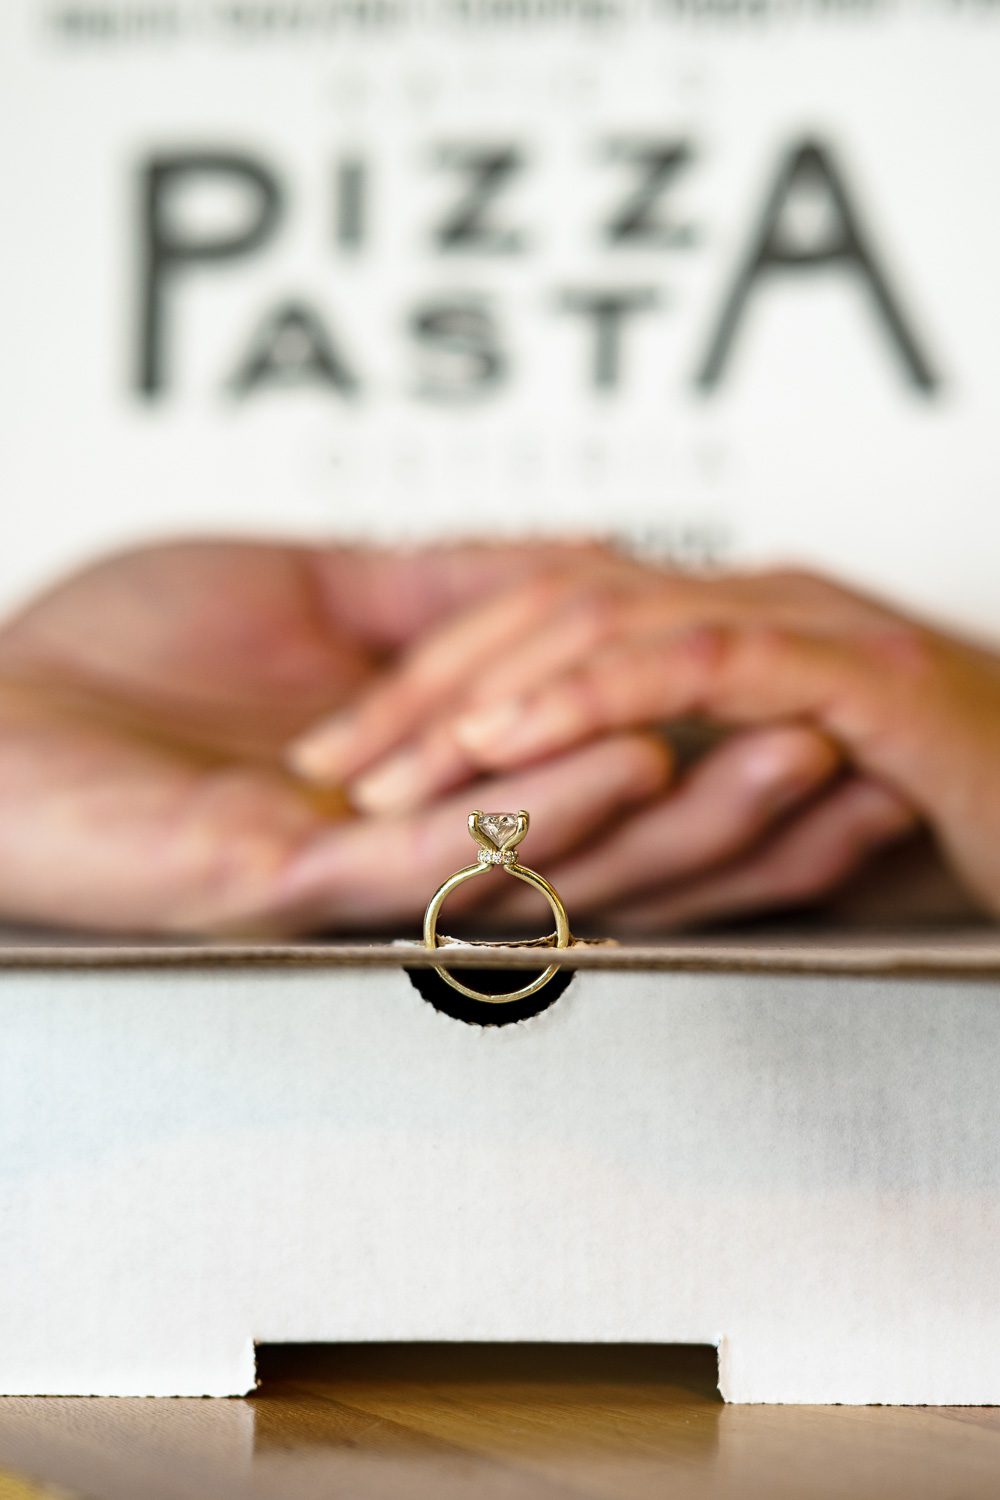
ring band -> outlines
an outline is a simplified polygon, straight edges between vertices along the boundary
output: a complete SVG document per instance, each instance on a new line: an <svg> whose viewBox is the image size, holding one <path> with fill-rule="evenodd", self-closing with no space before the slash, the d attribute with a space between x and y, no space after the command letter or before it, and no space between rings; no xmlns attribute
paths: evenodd
<svg viewBox="0 0 1000 1500"><path fill-rule="evenodd" d="M541 893L547 901L555 918L555 931L546 938L516 945L567 948L572 942L566 910L555 888L538 872L520 864L516 850L529 828L529 814L521 808L516 814L471 812L468 819L469 832L479 846L477 863L461 868L445 880L432 897L426 909L423 930L424 946L435 950L450 940L437 932L438 915L447 897L464 882L487 873L492 867L523 881ZM463 983L442 966L434 965L434 971L451 987L470 998L490 1004L504 1004L527 998L542 989L559 972L560 964L551 964L531 982L515 990L498 995L485 993Z"/></svg>

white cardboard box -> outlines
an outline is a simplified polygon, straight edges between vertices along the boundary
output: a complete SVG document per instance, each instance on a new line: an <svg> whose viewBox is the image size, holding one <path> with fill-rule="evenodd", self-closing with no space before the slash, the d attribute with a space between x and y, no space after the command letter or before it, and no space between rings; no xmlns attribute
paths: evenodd
<svg viewBox="0 0 1000 1500"><path fill-rule="evenodd" d="M371 1340L536 1340L710 1343L719 1346L722 1395L737 1402L1000 1403L1000 1140L995 1099L1000 1066L1000 941L987 933L929 940L780 938L578 950L566 960L579 971L556 1005L530 1021L489 1030L445 1017L418 995L403 967L427 958L409 946L151 948L8 941L0 964L0 1392L236 1395L254 1386L256 1342ZM503 961L526 968L532 955L513 952Z"/></svg>

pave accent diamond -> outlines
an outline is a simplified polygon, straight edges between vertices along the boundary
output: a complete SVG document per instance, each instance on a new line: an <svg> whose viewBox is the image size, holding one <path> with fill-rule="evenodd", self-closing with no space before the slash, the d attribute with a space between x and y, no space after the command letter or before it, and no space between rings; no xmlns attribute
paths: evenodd
<svg viewBox="0 0 1000 1500"><path fill-rule="evenodd" d="M517 826L517 818L515 814L503 812L485 813L479 820L479 827L498 847L514 832Z"/></svg>
<svg viewBox="0 0 1000 1500"><path fill-rule="evenodd" d="M492 864L509 866L518 863L517 850L507 850L479 848L477 855L478 862L482 864Z"/></svg>

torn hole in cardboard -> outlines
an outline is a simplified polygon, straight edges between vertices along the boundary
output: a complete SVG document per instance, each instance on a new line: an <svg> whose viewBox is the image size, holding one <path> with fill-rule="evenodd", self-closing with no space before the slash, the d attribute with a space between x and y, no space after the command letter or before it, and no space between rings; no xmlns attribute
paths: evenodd
<svg viewBox="0 0 1000 1500"><path fill-rule="evenodd" d="M476 1000L454 989L433 969L406 966L404 970L413 986L424 999L437 1010L453 1019L474 1025L498 1027L529 1019L550 1008L566 991L575 980L575 970L563 968L538 992L522 999L499 1004ZM499 995L531 982L536 977L534 972L518 969L515 974L503 969L462 966L461 973L463 982L486 993Z"/></svg>

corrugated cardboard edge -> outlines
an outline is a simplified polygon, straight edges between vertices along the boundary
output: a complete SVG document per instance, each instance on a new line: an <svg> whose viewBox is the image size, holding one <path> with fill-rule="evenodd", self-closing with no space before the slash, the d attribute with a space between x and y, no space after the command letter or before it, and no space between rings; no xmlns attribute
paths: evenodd
<svg viewBox="0 0 1000 1500"><path fill-rule="evenodd" d="M564 950L545 949L545 961L581 970L642 970L974 978L1000 978L1000 928L988 927L930 934L892 933L807 933L681 938L640 943L579 942ZM433 965L538 970L539 948L455 944L432 951L413 941L258 942L254 941L174 942L101 939L19 933L0 936L0 971L38 968L93 969L261 967L316 968L392 968Z"/></svg>

